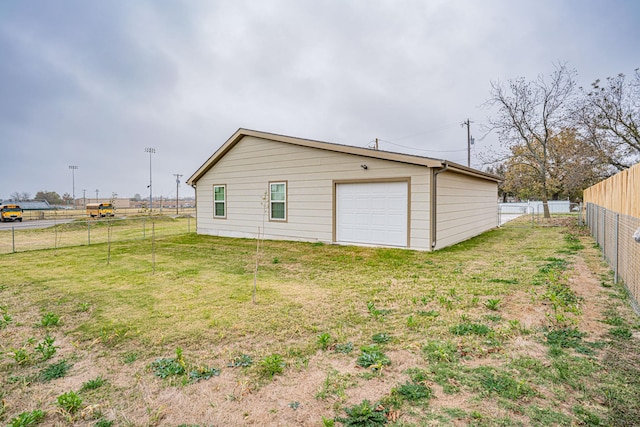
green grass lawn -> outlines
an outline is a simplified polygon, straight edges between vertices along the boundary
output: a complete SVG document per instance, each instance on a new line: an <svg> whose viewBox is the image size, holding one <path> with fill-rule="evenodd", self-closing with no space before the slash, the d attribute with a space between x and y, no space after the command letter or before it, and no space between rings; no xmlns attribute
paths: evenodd
<svg viewBox="0 0 640 427"><path fill-rule="evenodd" d="M639 423L637 367L638 340L631 335L639 325L619 288L613 286L586 231L575 227L523 227L516 222L434 254L404 250L267 241L260 248L255 303L252 299L257 242L184 233L151 239L123 238L111 245L101 244L0 255L0 400L0 422L9 423L22 413L43 410L45 420L62 425L210 425L225 418L227 425L340 425L364 417L384 419L388 425L616 425L619 419ZM578 262L588 266L602 294L602 313L589 312L573 277ZM106 384L84 392L81 366L90 359ZM72 390L84 398L77 411L61 410L58 397L73 385L72 378L82 381ZM190 409L178 402L205 384L220 392ZM71 370L58 380L42 381L42 371L68 361ZM287 392L287 381L305 383L313 392ZM171 403L153 400L168 390L178 395ZM295 395L298 400L271 402L277 393ZM46 336L55 338L54 355L47 358ZM594 321L588 334L581 329L586 319ZM366 400L367 390L380 391ZM55 325L42 325L58 317Z"/></svg>

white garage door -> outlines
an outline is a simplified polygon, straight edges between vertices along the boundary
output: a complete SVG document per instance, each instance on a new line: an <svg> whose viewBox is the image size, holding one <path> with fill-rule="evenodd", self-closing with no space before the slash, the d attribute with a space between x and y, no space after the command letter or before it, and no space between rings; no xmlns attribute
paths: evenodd
<svg viewBox="0 0 640 427"><path fill-rule="evenodd" d="M375 183L352 183L336 184L336 240L340 243L357 243L403 247L407 247L407 230L408 188L408 182L377 182Z"/></svg>

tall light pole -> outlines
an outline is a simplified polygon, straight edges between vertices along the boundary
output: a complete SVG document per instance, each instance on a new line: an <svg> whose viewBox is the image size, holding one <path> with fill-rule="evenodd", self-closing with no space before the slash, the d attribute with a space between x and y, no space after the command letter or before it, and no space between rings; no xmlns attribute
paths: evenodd
<svg viewBox="0 0 640 427"><path fill-rule="evenodd" d="M95 190L96 194L96 203L99 203L99 199L98 194L99 196L99 190L97 189Z"/></svg>
<svg viewBox="0 0 640 427"><path fill-rule="evenodd" d="M81 190L83 191L83 206L86 207L86 189Z"/></svg>
<svg viewBox="0 0 640 427"><path fill-rule="evenodd" d="M179 206L179 199L178 194L180 181L180 177L184 176L181 174L173 174L176 178L176 214L177 216L179 214L178 210Z"/></svg>
<svg viewBox="0 0 640 427"><path fill-rule="evenodd" d="M144 151L149 153L150 164L149 171L150 172L149 181L149 212L151 215L152 209L152 155L156 152L155 148L150 147L146 147Z"/></svg>
<svg viewBox="0 0 640 427"><path fill-rule="evenodd" d="M74 207L75 209L75 170L78 170L78 166L76 165L69 165L68 167L72 172L72 198Z"/></svg>

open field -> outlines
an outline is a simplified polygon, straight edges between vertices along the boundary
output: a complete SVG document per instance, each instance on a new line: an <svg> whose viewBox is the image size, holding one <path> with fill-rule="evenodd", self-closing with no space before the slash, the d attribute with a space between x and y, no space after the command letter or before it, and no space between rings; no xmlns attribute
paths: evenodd
<svg viewBox="0 0 640 427"><path fill-rule="evenodd" d="M195 229L195 219L188 216L175 218L165 216L155 215L149 216L131 217L127 219L119 218L66 220L71 222L60 223L45 221L36 221L16 224L14 230L8 228L0 230L0 253L20 252L43 249L55 249L65 247L134 240L149 239L153 236L164 237L170 235L183 234ZM44 228L31 228L32 223L45 223L49 225ZM14 225L3 223L5 227Z"/></svg>
<svg viewBox="0 0 640 427"><path fill-rule="evenodd" d="M261 246L255 304L252 300L257 242L183 233L154 239L132 239L113 243L107 266L106 243L0 255L0 423L21 426L42 419L42 425L113 426L245 425L304 426L359 425L355 419L371 421L367 425L419 426L640 425L640 321L630 309L623 289L614 284L587 231L573 226L523 228L516 222L437 253L268 241Z"/></svg>

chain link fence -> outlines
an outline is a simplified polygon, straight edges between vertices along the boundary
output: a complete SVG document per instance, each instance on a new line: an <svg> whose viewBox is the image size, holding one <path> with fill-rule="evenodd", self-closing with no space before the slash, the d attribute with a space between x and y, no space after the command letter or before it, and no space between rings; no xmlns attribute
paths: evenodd
<svg viewBox="0 0 640 427"><path fill-rule="evenodd" d="M511 226L529 227L540 226L558 226L563 224L556 221L559 218L575 218L578 225L583 225L584 220L582 203L572 203L568 201L549 201L548 205L550 217L545 219L544 214L544 205L538 200L533 202L498 203L498 227L510 222L516 220Z"/></svg>
<svg viewBox="0 0 640 427"><path fill-rule="evenodd" d="M633 235L640 227L640 219L614 212L589 202L586 208L586 221L593 237L599 246L603 256L613 270L616 283L621 280L631 297L633 306L636 312L640 314L640 307L638 303L640 299L640 243L635 240Z"/></svg>
<svg viewBox="0 0 640 427"><path fill-rule="evenodd" d="M188 233L195 230L195 220L190 215L176 218L165 216L145 216L143 217L96 219L91 220L81 219L59 219L44 221L33 221L11 224L4 223L0 233L0 254L20 252L36 250L119 242L126 241L155 238Z"/></svg>

